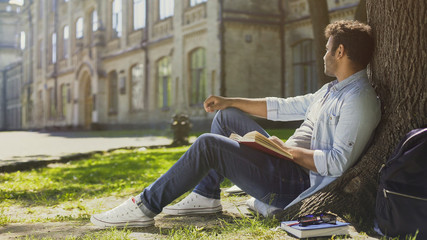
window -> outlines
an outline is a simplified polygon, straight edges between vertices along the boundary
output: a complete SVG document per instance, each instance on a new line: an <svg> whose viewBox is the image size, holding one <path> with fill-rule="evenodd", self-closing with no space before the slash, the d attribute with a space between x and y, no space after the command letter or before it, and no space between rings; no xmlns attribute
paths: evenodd
<svg viewBox="0 0 427 240"><path fill-rule="evenodd" d="M43 40L39 40L38 45L39 52L38 53L38 59L37 66L38 68L42 68L43 56L44 51L43 50Z"/></svg>
<svg viewBox="0 0 427 240"><path fill-rule="evenodd" d="M41 20L43 16L44 12L43 10L44 8L44 0L40 0L39 2L38 9L38 19Z"/></svg>
<svg viewBox="0 0 427 240"><path fill-rule="evenodd" d="M53 119L55 116L55 92L53 88L49 88L48 91L48 108L49 106L48 117L49 119Z"/></svg>
<svg viewBox="0 0 427 240"><path fill-rule="evenodd" d="M112 6L112 26L113 32L112 36L113 38L117 37L121 37L122 31L122 1L120 0L114 0Z"/></svg>
<svg viewBox="0 0 427 240"><path fill-rule="evenodd" d="M67 86L66 84L62 84L61 86L60 95L61 93L60 102L60 114L62 118L66 118L67 96L68 91Z"/></svg>
<svg viewBox="0 0 427 240"><path fill-rule="evenodd" d="M54 33L52 34L52 38L51 42L52 40L51 44L52 42L51 60L52 63L56 63L57 57L57 38L56 33Z"/></svg>
<svg viewBox="0 0 427 240"><path fill-rule="evenodd" d="M133 3L133 25L134 23L133 29L136 30L140 29L145 27L146 1L147 0L134 0Z"/></svg>
<svg viewBox="0 0 427 240"><path fill-rule="evenodd" d="M159 0L159 12L160 20L162 20L166 18L170 17L174 15L174 0Z"/></svg>
<svg viewBox="0 0 427 240"><path fill-rule="evenodd" d="M133 66L131 70L131 97L130 95L131 101L131 110L135 111L136 110L142 110L144 107L144 97L143 99L145 87L144 84L144 71L143 64L138 64L134 66Z"/></svg>
<svg viewBox="0 0 427 240"><path fill-rule="evenodd" d="M69 27L67 24L63 29L63 45L62 54L62 58L65 59L69 57L68 51L69 39Z"/></svg>
<svg viewBox="0 0 427 240"><path fill-rule="evenodd" d="M118 77L116 71L112 71L114 72L110 72L108 76L108 112L110 115L114 115L117 114L118 106Z"/></svg>
<svg viewBox="0 0 427 240"><path fill-rule="evenodd" d="M13 4L21 6L24 4L24 0L10 0L9 3L9 4Z"/></svg>
<svg viewBox="0 0 427 240"><path fill-rule="evenodd" d="M317 74L315 64L315 54L313 44L313 40L309 39L304 40L293 46L292 50L293 56L293 64L294 86L294 93L296 96L316 91L318 89L318 85Z"/></svg>
<svg viewBox="0 0 427 240"><path fill-rule="evenodd" d="M158 78L158 107L164 109L164 110L168 110L171 104L171 65L169 57L165 57L161 59L160 59L157 64Z"/></svg>
<svg viewBox="0 0 427 240"><path fill-rule="evenodd" d="M43 95L43 91L41 90L39 90L37 94L37 108L36 115L37 120L41 121L43 118L44 112Z"/></svg>
<svg viewBox="0 0 427 240"><path fill-rule="evenodd" d="M190 53L190 63L191 61L190 70L190 85L189 83L190 89L190 105L199 105L203 103L207 96L206 95L206 57L204 48L198 48Z"/></svg>
<svg viewBox="0 0 427 240"><path fill-rule="evenodd" d="M97 31L99 26L98 19L97 11L95 10L93 10L91 15L92 23L92 32L96 32Z"/></svg>
<svg viewBox="0 0 427 240"><path fill-rule="evenodd" d="M190 0L190 6L194 6L200 4L204 2L207 2L207 0Z"/></svg>
<svg viewBox="0 0 427 240"><path fill-rule="evenodd" d="M76 39L80 39L83 38L83 18L81 17L79 18L78 19L76 23Z"/></svg>
<svg viewBox="0 0 427 240"><path fill-rule="evenodd" d="M20 36L20 49L23 50L25 49L26 45L26 35L24 31L21 31Z"/></svg>
<svg viewBox="0 0 427 240"><path fill-rule="evenodd" d="M57 8L56 4L57 6L57 0L52 0L52 12L55 12L56 10L56 6Z"/></svg>

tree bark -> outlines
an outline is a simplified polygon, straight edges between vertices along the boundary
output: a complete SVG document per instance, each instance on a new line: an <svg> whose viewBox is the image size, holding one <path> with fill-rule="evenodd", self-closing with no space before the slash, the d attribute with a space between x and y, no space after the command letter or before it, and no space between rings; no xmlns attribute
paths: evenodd
<svg viewBox="0 0 427 240"><path fill-rule="evenodd" d="M426 28L427 22L427 3L423 0L367 0L367 9L368 23L372 26L375 39L376 49L368 71L371 82L374 86L381 100L382 106L382 118L375 135L373 143L361 160L353 167L347 171L337 180L319 192L277 215L282 218L293 219L299 215L323 211L330 211L336 213L345 220L350 222L360 231L372 231L377 186L378 170L390 155L402 137L410 130L427 125L427 66Z"/></svg>
<svg viewBox="0 0 427 240"><path fill-rule="evenodd" d="M333 78L329 77L324 74L324 68L323 57L325 53L325 48L327 41L324 36L324 31L326 27L330 22L329 17L329 12L327 2L326 0L308 0L308 2L312 24L313 27L314 43L316 62L316 69L318 78L319 86L322 86L327 83L333 80Z"/></svg>

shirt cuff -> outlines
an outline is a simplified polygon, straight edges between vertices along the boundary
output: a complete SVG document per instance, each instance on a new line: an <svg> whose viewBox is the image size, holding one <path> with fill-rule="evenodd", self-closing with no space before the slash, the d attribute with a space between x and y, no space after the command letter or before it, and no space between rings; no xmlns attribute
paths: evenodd
<svg viewBox="0 0 427 240"><path fill-rule="evenodd" d="M324 151L320 150L316 150L315 149L313 159L314 157L314 162L316 169L319 174L323 176L327 176L328 175L328 171L326 158L326 154Z"/></svg>

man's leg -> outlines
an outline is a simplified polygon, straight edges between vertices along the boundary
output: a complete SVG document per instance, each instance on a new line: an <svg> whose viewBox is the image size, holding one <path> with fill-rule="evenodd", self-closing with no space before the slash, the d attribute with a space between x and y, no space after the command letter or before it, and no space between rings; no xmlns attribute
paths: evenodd
<svg viewBox="0 0 427 240"><path fill-rule="evenodd" d="M213 169L221 175L228 178L250 195L266 203L282 208L290 202L309 186L309 179L307 174L297 165L291 161L275 158L264 153L240 144L228 138L215 134L205 134L200 136L184 155L163 175L148 187L137 197L131 198L119 206L109 211L91 216L91 220L95 225L103 227L110 226L146 226L154 224L153 217L161 212L162 208L193 187L208 174L209 170Z"/></svg>
<svg viewBox="0 0 427 240"><path fill-rule="evenodd" d="M218 134L227 137L229 137L231 133L236 133L242 136L247 133L255 130L259 132L268 137L269 137L268 133L264 129L245 113L235 108L229 108L217 112L213 120L211 127L211 133ZM209 198L220 199L220 185L224 178L223 176L219 175L216 171L212 169L205 178L203 178L193 191L205 197Z"/></svg>
<svg viewBox="0 0 427 240"><path fill-rule="evenodd" d="M225 137L214 134L204 134L198 138L194 144L189 149L168 172L163 175L151 185L143 191L138 204L145 215L152 217L161 212L164 206L165 206L184 193L192 188L208 174L209 170L213 169L222 176L227 177L246 192L256 198L277 207L284 207L309 186L309 180L307 174L297 165L290 161L275 158L271 156L240 144Z"/></svg>

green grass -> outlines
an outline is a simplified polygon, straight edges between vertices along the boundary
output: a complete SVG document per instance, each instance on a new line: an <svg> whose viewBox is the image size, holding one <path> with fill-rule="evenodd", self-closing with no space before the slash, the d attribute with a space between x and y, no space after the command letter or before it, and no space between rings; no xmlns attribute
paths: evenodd
<svg viewBox="0 0 427 240"><path fill-rule="evenodd" d="M70 162L66 164L53 164L48 167L26 171L9 173L0 173L0 227L12 223L55 222L88 222L90 215L99 210L99 206L94 208L88 207L85 202L112 196L121 198L137 194L168 170L190 146L172 148L148 149L144 151L132 150L119 150L102 154L96 154L86 159ZM273 239L282 238L287 235L282 231L270 231L279 225L275 219L264 220L256 216L251 217L237 218L228 217L217 220L218 224L206 228L193 226L179 226L168 229L159 229L155 231L159 236L172 239L197 239L201 238L210 239L236 239L236 233L243 238ZM95 231L80 237L70 237L66 239L129 239L130 230L123 230L110 229L103 231ZM271 130L270 134L285 139L294 131L290 130ZM65 213L55 215L43 216L39 214L42 210L61 208ZM12 214L7 210L18 207L22 211L17 214ZM223 182L222 187L228 187L233 184L227 179ZM34 239L30 234L26 239Z"/></svg>
<svg viewBox="0 0 427 240"><path fill-rule="evenodd" d="M69 163L53 168L45 168L22 172L6 173L0 174L0 207L6 203L29 205L50 206L69 201L75 201L81 199L100 197L111 195L117 195L121 196L140 191L151 183L170 168L173 164L188 148L188 146L175 148L165 149L153 149L139 152L136 150L118 150L110 153L102 154L97 154L88 159Z"/></svg>

